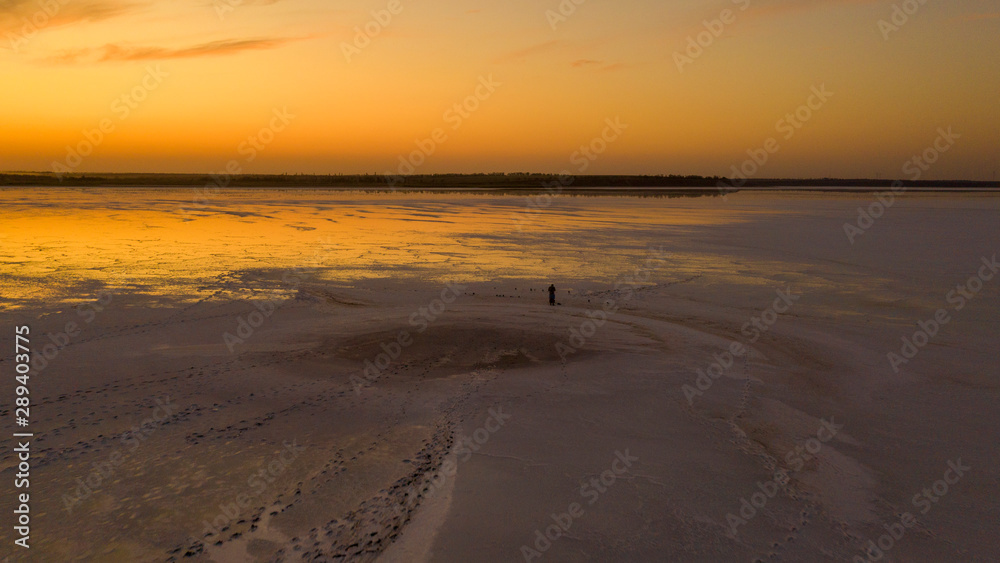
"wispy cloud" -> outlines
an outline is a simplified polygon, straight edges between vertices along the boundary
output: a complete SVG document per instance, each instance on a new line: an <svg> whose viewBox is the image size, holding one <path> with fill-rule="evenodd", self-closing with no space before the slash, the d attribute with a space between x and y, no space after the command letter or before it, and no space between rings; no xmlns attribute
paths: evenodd
<svg viewBox="0 0 1000 563"><path fill-rule="evenodd" d="M63 4L57 1L51 2L55 7L46 11L39 2L32 0L0 0L0 32L18 32L25 24L26 20L36 26L43 21L45 27L52 27L105 20L141 10L147 7L148 3L108 0L74 1Z"/></svg>
<svg viewBox="0 0 1000 563"><path fill-rule="evenodd" d="M99 63L104 62L158 60L228 55L246 51L274 49L293 42L303 40L308 38L256 38L254 39L231 39L215 41L186 47L176 48L153 46L125 46L117 44L109 44L101 47L69 50L43 60L55 64Z"/></svg>
<svg viewBox="0 0 1000 563"><path fill-rule="evenodd" d="M523 62L530 57L550 50L557 46L560 42L557 40L551 40L546 42L540 43L529 47L504 54L494 60L495 63L516 63Z"/></svg>
<svg viewBox="0 0 1000 563"><path fill-rule="evenodd" d="M617 62L604 66L600 68L601 71L610 72L622 70L628 67L628 65L621 62Z"/></svg>

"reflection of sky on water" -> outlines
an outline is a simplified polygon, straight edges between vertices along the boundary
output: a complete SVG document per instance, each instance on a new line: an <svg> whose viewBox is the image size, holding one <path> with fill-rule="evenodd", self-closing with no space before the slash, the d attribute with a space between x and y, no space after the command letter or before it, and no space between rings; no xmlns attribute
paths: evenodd
<svg viewBox="0 0 1000 563"><path fill-rule="evenodd" d="M193 299L213 294L223 282L251 283L254 270L280 271L298 267L318 268L310 279L344 282L385 277L473 281L507 279L616 281L629 274L649 256L647 248L664 246L673 254L665 269L678 280L697 275L712 283L735 277L743 284L776 283L766 272L791 272L797 267L744 260L737 256L715 254L709 246L688 244L688 235L702 227L737 224L758 213L793 213L793 211L734 207L717 198L558 197L547 209L529 205L527 197L459 194L380 193L292 190L226 190L199 205L200 196L193 189L81 190L31 188L0 190L3 218L0 228L0 274L4 282L3 300L14 305L24 300L79 300L87 287L130 287L149 294Z"/></svg>
<svg viewBox="0 0 1000 563"><path fill-rule="evenodd" d="M613 280L644 258L648 246L665 237L682 235L686 227L733 220L723 214L674 209L663 199L591 198L561 197L549 209L532 210L523 196L412 194L374 194L304 191L226 191L199 205L194 190L29 190L0 191L5 216L0 229L6 298L14 300L59 298L69 288L94 282L114 286L133 283L151 293L195 297L213 291L213 280L232 271L316 267L315 279L344 281L388 277L413 277L430 280L457 279L475 281L504 278Z"/></svg>

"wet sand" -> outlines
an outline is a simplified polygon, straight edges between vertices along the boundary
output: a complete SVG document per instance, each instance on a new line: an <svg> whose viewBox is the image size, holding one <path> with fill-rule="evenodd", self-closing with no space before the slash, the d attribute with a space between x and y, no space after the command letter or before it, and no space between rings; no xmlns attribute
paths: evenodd
<svg viewBox="0 0 1000 563"><path fill-rule="evenodd" d="M983 264L1000 251L1000 197L988 194L911 194L900 198L852 245L843 228L874 201L866 194L743 193L693 199L557 197L547 205L524 197L231 191L194 203L190 190L0 190L1 327L12 343L14 325L29 324L39 349L54 341L33 374L32 550L15 552L10 527L0 532L10 560L165 561L582 561L853 561L882 536L883 561L995 561L1000 551L993 537L999 514L997 341L1000 283ZM950 317L897 372L889 360L940 308ZM16 460L7 447L0 462L5 483L13 483ZM548 307L546 288L555 283L560 306ZM7 484L2 504L9 515L14 491ZM957 285L969 295L958 310ZM9 393L0 413L11 420Z"/></svg>

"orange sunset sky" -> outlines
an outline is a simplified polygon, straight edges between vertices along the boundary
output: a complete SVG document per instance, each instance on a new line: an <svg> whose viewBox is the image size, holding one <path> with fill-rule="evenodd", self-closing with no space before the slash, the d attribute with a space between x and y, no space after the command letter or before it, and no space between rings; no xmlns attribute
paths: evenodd
<svg viewBox="0 0 1000 563"><path fill-rule="evenodd" d="M50 171L57 162L75 172L216 172L235 159L241 171L268 173L396 173L401 158L417 150L416 140L436 137L416 173L503 171L727 175L772 137L779 146L757 173L757 177L904 177L904 163L933 146L942 128L959 136L923 175L924 179L991 179L1000 165L1000 7L995 0L709 0L519 0L493 1L421 0L329 1L303 0L0 0L0 112L0 171ZM604 132L608 118L628 127L582 170L574 153ZM808 118L789 130L786 116L811 101ZM833 93L822 102L812 94L814 87Z"/></svg>

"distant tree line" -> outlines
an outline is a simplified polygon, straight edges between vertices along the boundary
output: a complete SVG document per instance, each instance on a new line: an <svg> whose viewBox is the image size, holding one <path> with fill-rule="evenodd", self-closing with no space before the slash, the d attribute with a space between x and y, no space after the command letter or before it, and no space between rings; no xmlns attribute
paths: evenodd
<svg viewBox="0 0 1000 563"><path fill-rule="evenodd" d="M227 177L225 187L247 188L290 187L389 189L390 182L395 182L396 189L506 189L521 190L544 189L544 185L560 179L558 174L526 173L479 173L475 174L427 174L398 177L378 174L332 175L290 174L248 174ZM205 174L100 173L64 175L61 180L49 173L0 173L0 186L140 187L197 187L218 184L218 178ZM574 175L561 178L568 192L583 188L691 188L732 191L726 178L691 175ZM817 179L748 179L743 188L786 187L819 188L888 188L894 183L893 179L848 179L821 178ZM903 181L903 186L917 188L1000 188L1000 182L974 181Z"/></svg>

